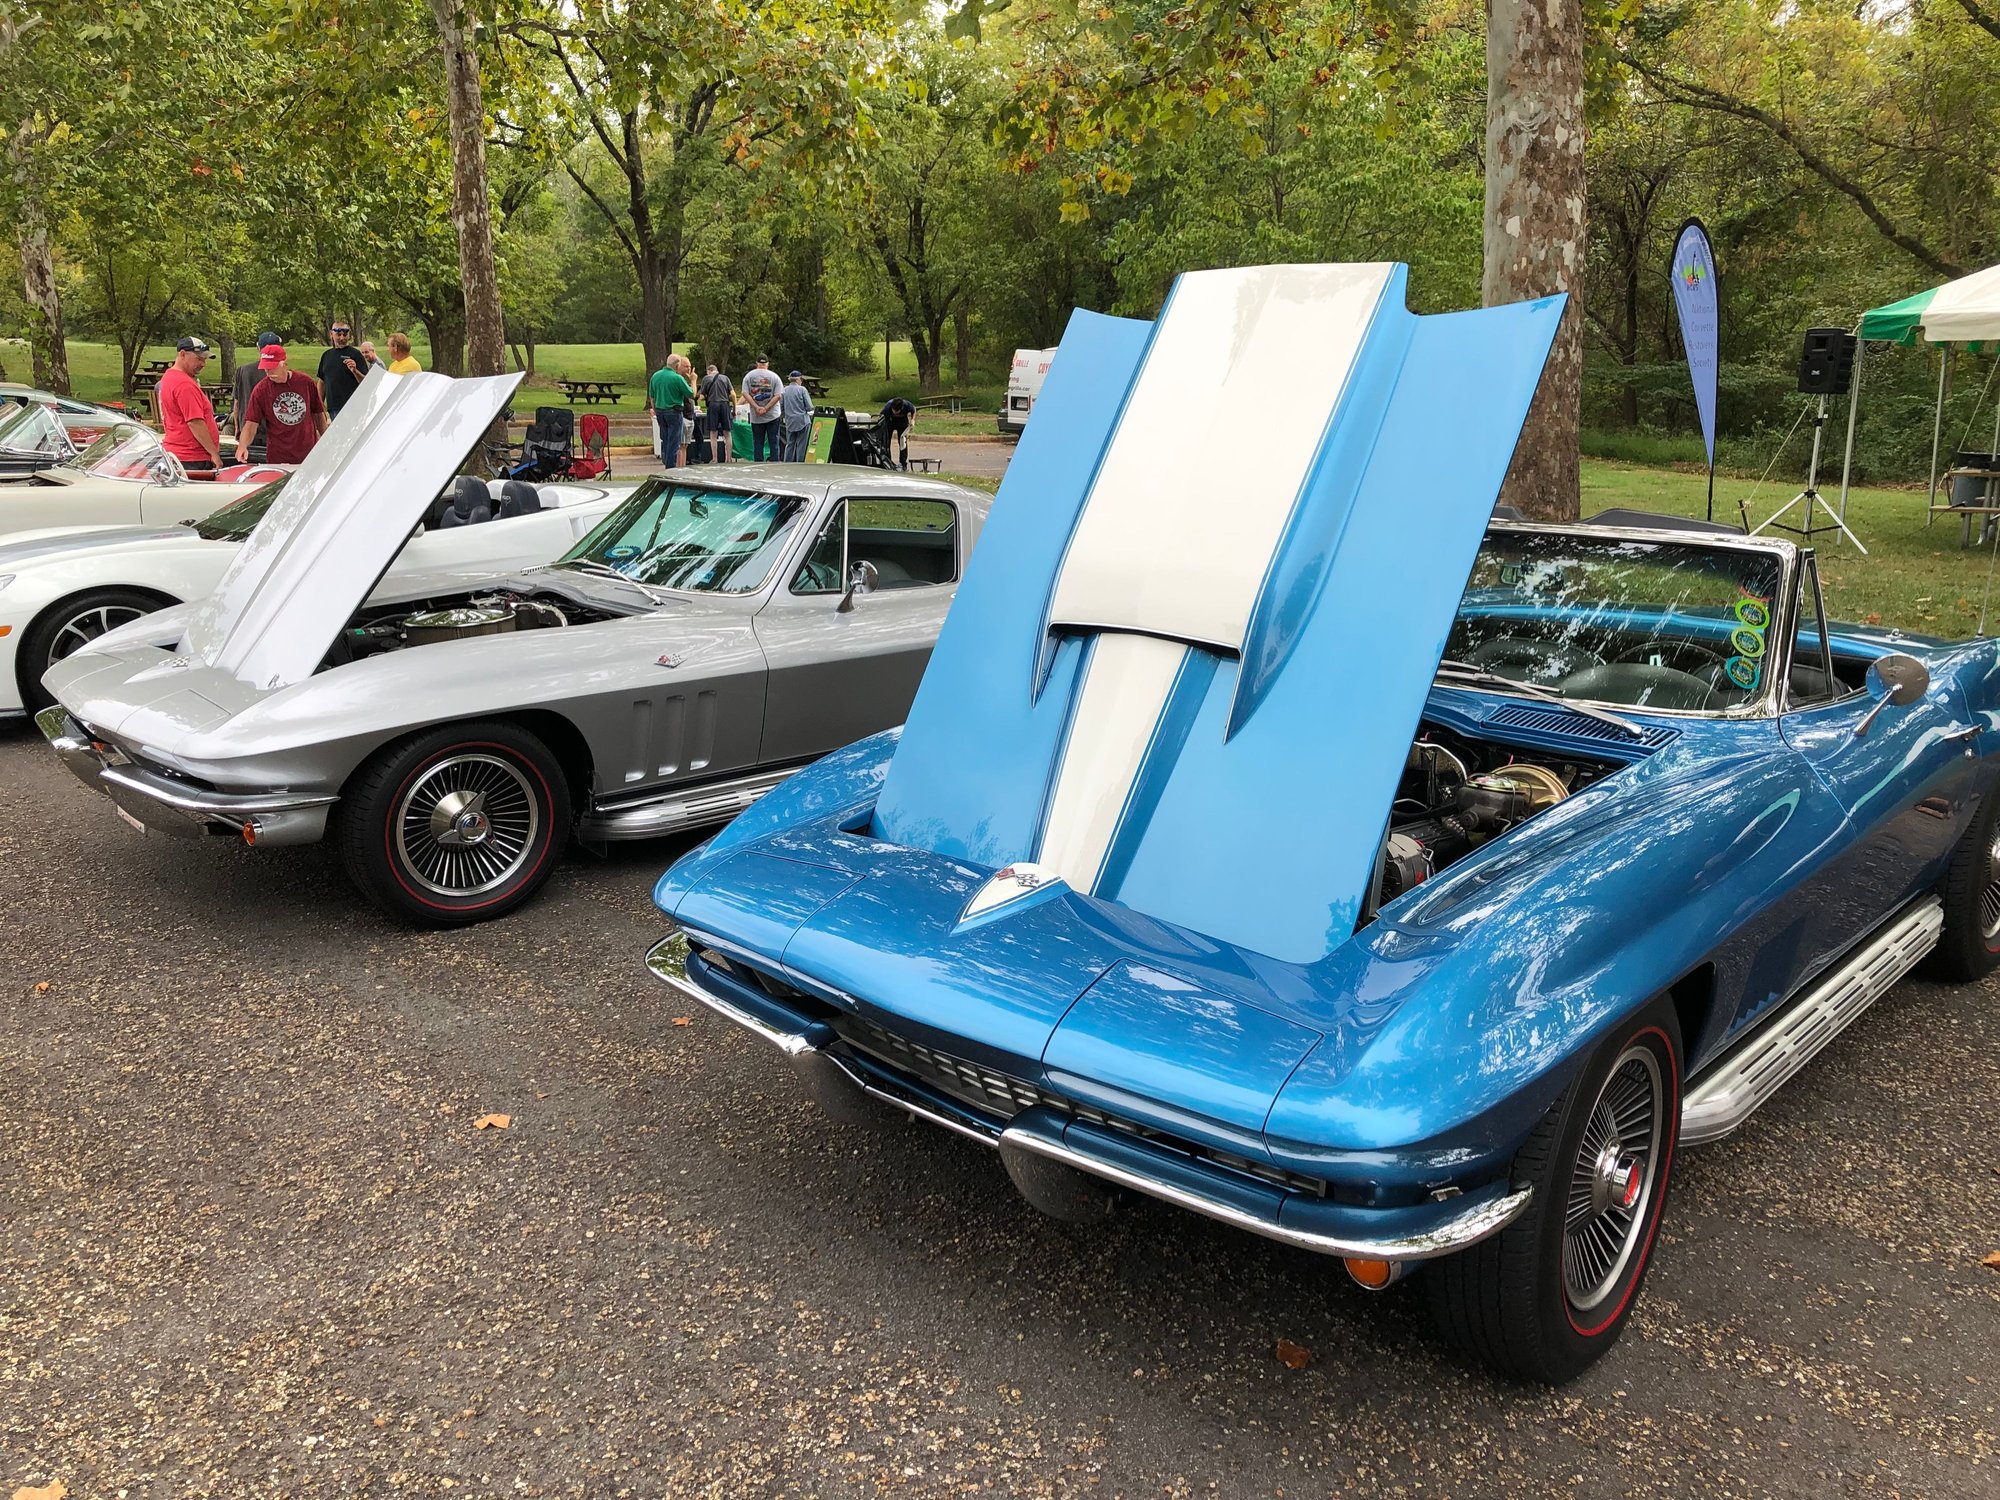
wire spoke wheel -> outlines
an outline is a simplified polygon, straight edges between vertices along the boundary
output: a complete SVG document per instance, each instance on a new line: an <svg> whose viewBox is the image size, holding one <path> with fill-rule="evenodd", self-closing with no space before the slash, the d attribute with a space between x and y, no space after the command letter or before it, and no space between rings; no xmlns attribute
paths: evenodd
<svg viewBox="0 0 2000 1500"><path fill-rule="evenodd" d="M63 622L52 638L48 656L49 665L63 660L85 645L110 631L142 616L146 612L130 605L105 604L87 608Z"/></svg>
<svg viewBox="0 0 2000 1500"><path fill-rule="evenodd" d="M395 856L411 879L428 891L449 898L471 897L496 890L517 876L532 857L541 831L542 811L526 772L508 759L482 751L463 751L440 758L414 779L390 815Z"/></svg>
<svg viewBox="0 0 2000 1500"><path fill-rule="evenodd" d="M1988 848L1986 878L1981 895L1981 929L1983 937L1989 941L2000 934L2000 830L1996 830L1995 836Z"/></svg>
<svg viewBox="0 0 2000 1500"><path fill-rule="evenodd" d="M1597 1307L1618 1287L1638 1248L1658 1184L1666 1119L1666 1091L1657 1058L1650 1048L1636 1043L1621 1054L1588 1114L1570 1176L1564 1209L1562 1263L1564 1290L1572 1306L1582 1313Z"/></svg>

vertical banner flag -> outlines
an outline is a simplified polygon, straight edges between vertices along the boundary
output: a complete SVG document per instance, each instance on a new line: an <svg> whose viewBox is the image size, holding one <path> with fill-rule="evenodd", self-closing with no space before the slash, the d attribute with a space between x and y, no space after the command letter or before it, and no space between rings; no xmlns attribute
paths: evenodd
<svg viewBox="0 0 2000 1500"><path fill-rule="evenodd" d="M1672 289L1709 463L1709 518L1713 520L1713 484L1719 356L1719 309L1714 253L1704 225L1690 218L1677 233L1671 260Z"/></svg>

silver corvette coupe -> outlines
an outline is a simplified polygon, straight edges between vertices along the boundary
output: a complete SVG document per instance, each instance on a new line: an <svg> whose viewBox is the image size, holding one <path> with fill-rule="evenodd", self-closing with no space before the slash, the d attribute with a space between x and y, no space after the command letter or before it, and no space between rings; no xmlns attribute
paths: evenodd
<svg viewBox="0 0 2000 1500"><path fill-rule="evenodd" d="M813 465L735 465L683 471L644 483L554 564L504 573L383 572L514 384L421 375L372 377L250 537L211 598L145 617L61 661L43 680L56 701L37 721L67 765L134 825L174 835L229 834L252 846L335 839L355 884L389 914L439 926L499 917L527 899L550 873L572 835L589 846L725 821L812 758L904 719L985 514L988 497L958 486L894 473Z"/></svg>

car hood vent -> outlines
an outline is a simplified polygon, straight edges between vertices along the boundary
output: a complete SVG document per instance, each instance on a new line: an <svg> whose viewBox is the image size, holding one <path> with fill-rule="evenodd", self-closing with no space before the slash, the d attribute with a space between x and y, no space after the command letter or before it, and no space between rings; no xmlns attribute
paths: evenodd
<svg viewBox="0 0 2000 1500"><path fill-rule="evenodd" d="M1678 730L1642 725L1642 736L1636 740L1618 727L1558 706L1508 705L1497 709L1485 722L1489 727L1518 729L1576 739L1584 739L1629 745L1641 745L1656 751L1677 737Z"/></svg>

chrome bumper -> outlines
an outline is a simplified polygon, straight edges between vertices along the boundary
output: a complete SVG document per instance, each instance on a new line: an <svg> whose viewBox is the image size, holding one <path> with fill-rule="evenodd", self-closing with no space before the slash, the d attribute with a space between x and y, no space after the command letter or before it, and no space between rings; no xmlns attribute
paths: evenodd
<svg viewBox="0 0 2000 1500"><path fill-rule="evenodd" d="M1283 1220L1274 1207L1263 1211L1228 1191L1220 1172L1195 1169L1142 1140L1035 1105L1001 1126L909 1079L899 1078L829 1049L839 1039L830 1026L797 1016L788 1022L732 1002L694 982L687 973L688 935L676 928L647 954L647 968L673 990L744 1028L784 1053L807 1093L838 1120L877 1124L882 1104L999 1150L1018 1187L1028 1180L1033 1162L1049 1161L1255 1234L1310 1251L1345 1258L1408 1263L1451 1255L1489 1237L1517 1219L1529 1204L1533 1190L1500 1182L1447 1200L1406 1208L1378 1209L1346 1204L1312 1203L1310 1223Z"/></svg>
<svg viewBox="0 0 2000 1500"><path fill-rule="evenodd" d="M256 845L302 844L320 840L334 796L279 793L230 794L184 783L133 764L112 747L95 739L59 705L38 712L35 722L63 764L87 786L104 795L140 827L179 837L198 837L213 833L237 834Z"/></svg>

